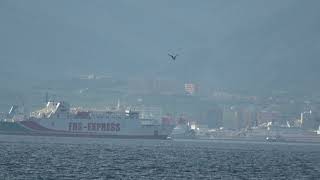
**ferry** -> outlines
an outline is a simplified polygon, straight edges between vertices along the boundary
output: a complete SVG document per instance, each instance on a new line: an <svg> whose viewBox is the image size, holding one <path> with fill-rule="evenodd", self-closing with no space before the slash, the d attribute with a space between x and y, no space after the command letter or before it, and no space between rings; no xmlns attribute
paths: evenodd
<svg viewBox="0 0 320 180"><path fill-rule="evenodd" d="M49 101L44 108L31 113L29 117L25 117L17 115L11 118L0 121L0 134L19 135L50 136L82 137L113 138L131 138L154 139L167 139L168 135L172 132L173 127L164 125L156 119L144 119L139 116L139 111L127 109L110 109L100 110L94 109L72 108L70 106L67 102L61 101L59 102ZM9 114L11 113L15 109L11 109Z"/></svg>

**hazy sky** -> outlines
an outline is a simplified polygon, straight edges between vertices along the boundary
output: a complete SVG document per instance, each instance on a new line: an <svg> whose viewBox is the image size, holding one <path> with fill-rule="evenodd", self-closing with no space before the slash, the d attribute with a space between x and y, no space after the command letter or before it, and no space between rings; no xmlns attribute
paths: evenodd
<svg viewBox="0 0 320 180"><path fill-rule="evenodd" d="M16 76L38 78L42 79L93 73L124 77L153 77L195 81L213 87L251 88L255 87L284 88L291 88L301 83L310 86L317 84L319 75L320 47L320 1L316 0L203 0L92 0L59 0L55 1L37 0L0 0L0 70L2 78L12 74ZM176 52L180 54L176 62L171 62L167 52Z"/></svg>

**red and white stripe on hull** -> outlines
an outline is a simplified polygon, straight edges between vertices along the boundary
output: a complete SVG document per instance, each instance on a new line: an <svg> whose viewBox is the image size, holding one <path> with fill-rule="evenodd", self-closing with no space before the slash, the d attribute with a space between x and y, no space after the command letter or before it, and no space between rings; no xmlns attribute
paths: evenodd
<svg viewBox="0 0 320 180"><path fill-rule="evenodd" d="M160 139L164 140L167 139L167 135L112 135L98 134L80 133L62 133L44 132L12 132L6 131L8 132L0 132L0 134L13 135L18 135L37 136L47 136L62 137L66 137L93 138L104 138L123 139Z"/></svg>
<svg viewBox="0 0 320 180"><path fill-rule="evenodd" d="M26 135L39 136L47 136L68 137L78 137L99 138L109 138L130 139L167 139L168 135L124 135L118 134L120 135L110 134L105 134L90 132L72 132L59 130L55 130L47 128L42 126L36 122L32 121L22 121L18 123L30 131L26 132L2 132L2 134Z"/></svg>
<svg viewBox="0 0 320 180"><path fill-rule="evenodd" d="M54 132L66 132L68 131L55 130L47 128L42 126L36 122L32 121L23 121L19 122L22 126L30 130L35 131L39 131Z"/></svg>

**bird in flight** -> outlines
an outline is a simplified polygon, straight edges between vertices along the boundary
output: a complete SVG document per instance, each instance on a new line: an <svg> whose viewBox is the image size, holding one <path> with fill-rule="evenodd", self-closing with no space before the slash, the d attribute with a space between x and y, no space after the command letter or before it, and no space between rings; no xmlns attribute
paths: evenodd
<svg viewBox="0 0 320 180"><path fill-rule="evenodd" d="M173 61L176 60L176 59L178 55L178 54L173 55L168 53L168 54L172 59Z"/></svg>

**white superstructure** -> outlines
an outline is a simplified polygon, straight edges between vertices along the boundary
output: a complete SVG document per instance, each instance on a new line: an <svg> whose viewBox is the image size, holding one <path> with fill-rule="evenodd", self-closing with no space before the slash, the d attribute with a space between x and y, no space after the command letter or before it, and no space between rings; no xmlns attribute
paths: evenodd
<svg viewBox="0 0 320 180"><path fill-rule="evenodd" d="M82 135L105 136L118 137L116 136L127 137L166 138L171 132L171 128L160 124L158 120L150 119L140 119L138 111L132 111L129 109L123 109L117 108L113 110L100 110L94 109L72 108L71 109L68 103L62 101L60 102L48 102L45 108L39 110L31 113L30 118L19 123L34 131L56 133L63 133L76 135L77 134Z"/></svg>

